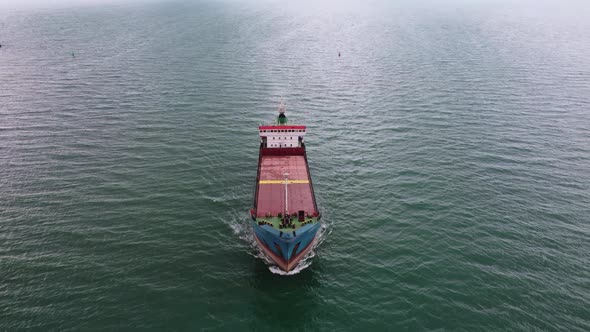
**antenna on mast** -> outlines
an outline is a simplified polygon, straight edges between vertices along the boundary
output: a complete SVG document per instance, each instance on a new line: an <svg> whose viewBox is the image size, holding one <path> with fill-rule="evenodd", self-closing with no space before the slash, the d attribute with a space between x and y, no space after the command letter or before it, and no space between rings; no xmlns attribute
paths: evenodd
<svg viewBox="0 0 590 332"><path fill-rule="evenodd" d="M281 98L278 111L279 111L279 115L277 121L279 125L281 125L286 124L288 120L285 114L286 110L285 104Z"/></svg>

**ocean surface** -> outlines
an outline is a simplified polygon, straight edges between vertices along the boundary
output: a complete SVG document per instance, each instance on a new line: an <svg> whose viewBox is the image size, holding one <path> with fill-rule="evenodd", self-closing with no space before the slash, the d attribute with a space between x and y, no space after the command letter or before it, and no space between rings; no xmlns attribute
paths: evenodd
<svg viewBox="0 0 590 332"><path fill-rule="evenodd" d="M450 330L590 331L590 3L586 1L380 1L250 1L162 1L33 7L0 11L0 330L76 331L81 330L369 331ZM298 272L285 277L259 257L247 224L255 187L258 146L257 125L274 120L280 98L284 99L291 122L307 124L310 167L324 224L322 242Z"/></svg>

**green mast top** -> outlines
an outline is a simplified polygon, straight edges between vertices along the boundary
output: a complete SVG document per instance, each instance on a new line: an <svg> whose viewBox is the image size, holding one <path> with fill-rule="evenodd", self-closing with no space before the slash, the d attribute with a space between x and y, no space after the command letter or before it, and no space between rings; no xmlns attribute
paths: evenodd
<svg viewBox="0 0 590 332"><path fill-rule="evenodd" d="M288 120L285 114L286 109L284 104L282 100L279 106L279 115L277 121L277 122L279 125L283 125L287 124Z"/></svg>

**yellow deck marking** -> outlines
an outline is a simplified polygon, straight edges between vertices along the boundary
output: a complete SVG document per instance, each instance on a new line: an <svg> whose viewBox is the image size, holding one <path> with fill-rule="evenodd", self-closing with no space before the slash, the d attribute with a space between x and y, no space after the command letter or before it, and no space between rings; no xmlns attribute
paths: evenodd
<svg viewBox="0 0 590 332"><path fill-rule="evenodd" d="M261 180L260 179L259 184L285 184L285 180ZM288 184L307 184L310 182L307 180L288 180Z"/></svg>

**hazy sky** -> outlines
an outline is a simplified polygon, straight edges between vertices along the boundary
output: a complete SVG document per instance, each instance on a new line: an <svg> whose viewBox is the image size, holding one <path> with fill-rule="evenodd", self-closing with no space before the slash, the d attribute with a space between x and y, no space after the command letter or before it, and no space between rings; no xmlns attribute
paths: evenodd
<svg viewBox="0 0 590 332"><path fill-rule="evenodd" d="M136 3L141 2L154 2L158 0L0 0L0 9L14 9L37 8L63 7L78 6L82 6L104 4ZM167 1L165 0L159 0L162 1Z"/></svg>
<svg viewBox="0 0 590 332"><path fill-rule="evenodd" d="M299 6L306 2L313 6L314 5L330 3L337 4L336 6L340 6L344 3L353 3L359 5L371 6L371 2L404 3L420 3L430 6L444 6L450 4L456 4L469 5L485 3L489 3L509 5L528 3L536 6L542 3L564 6L571 3L585 4L584 8L588 9L589 0L292 0L212 0L216 1L243 2L266 2L283 3L287 6L292 5ZM0 16L7 13L12 9L17 10L31 8L56 8L119 4L161 2L174 2L185 1L189 2L206 1L213 1L211 0L0 0Z"/></svg>

